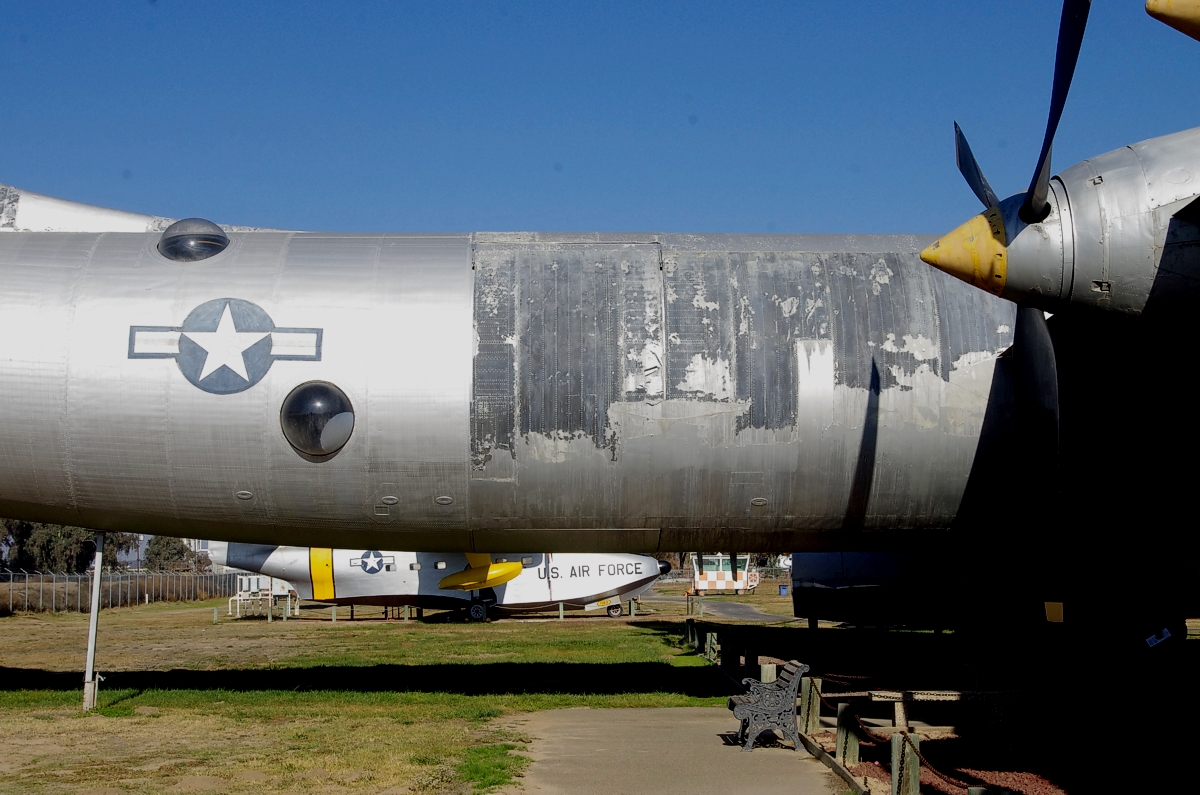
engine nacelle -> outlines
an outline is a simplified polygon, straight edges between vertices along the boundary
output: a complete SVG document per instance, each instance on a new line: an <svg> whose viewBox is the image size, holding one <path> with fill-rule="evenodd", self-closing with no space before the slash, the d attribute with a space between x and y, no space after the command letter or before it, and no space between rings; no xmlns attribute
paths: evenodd
<svg viewBox="0 0 1200 795"><path fill-rule="evenodd" d="M1130 314L1161 313L1200 292L1200 203L1192 206L1200 195L1200 127L1117 149L1074 165L1051 180L1048 200L1052 211L1042 222L1027 225L1017 215L1025 194L1012 196L945 236L921 253L926 262L998 296L1055 312L1077 305Z"/></svg>

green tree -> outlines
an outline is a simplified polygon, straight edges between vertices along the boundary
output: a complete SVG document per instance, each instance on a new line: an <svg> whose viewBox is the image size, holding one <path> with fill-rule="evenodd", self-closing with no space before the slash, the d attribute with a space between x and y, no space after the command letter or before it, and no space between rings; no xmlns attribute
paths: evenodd
<svg viewBox="0 0 1200 795"><path fill-rule="evenodd" d="M86 571L92 562L95 550L94 532L80 527L28 522L22 520L0 519L0 544L5 550L3 562L7 568L35 571L78 573ZM105 563L111 569L117 561L117 554L134 550L138 539L132 534L111 532L106 534Z"/></svg>
<svg viewBox="0 0 1200 795"><path fill-rule="evenodd" d="M146 549L145 562L147 569L163 571L185 571L196 570L199 566L199 556L194 552L180 539L167 536L154 536L149 541Z"/></svg>

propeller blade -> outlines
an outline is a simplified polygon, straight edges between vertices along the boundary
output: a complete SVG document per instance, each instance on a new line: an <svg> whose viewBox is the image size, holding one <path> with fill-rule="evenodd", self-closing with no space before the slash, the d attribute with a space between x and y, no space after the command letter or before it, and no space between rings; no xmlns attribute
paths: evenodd
<svg viewBox="0 0 1200 795"><path fill-rule="evenodd" d="M1041 440L1056 460L1059 435L1059 396L1056 355L1044 311L1030 306L1018 306L1014 332L1013 352L1016 365L1016 379L1018 404L1024 420Z"/></svg>
<svg viewBox="0 0 1200 795"><path fill-rule="evenodd" d="M1047 216L1050 208L1047 199L1049 187L1051 150L1054 138L1071 84L1083 38L1092 0L1065 0L1061 16L1049 116L1040 156L1024 202L1019 212L1020 218L1026 223L1038 223Z"/></svg>
<svg viewBox="0 0 1200 795"><path fill-rule="evenodd" d="M999 205L999 200L986 179L974 156L965 136L957 122L953 125L955 130L956 162L959 170L974 193L987 209Z"/></svg>

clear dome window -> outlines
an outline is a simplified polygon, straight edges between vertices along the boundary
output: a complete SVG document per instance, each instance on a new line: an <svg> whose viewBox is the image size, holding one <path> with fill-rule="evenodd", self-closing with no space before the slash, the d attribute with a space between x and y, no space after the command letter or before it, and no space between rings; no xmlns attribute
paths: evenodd
<svg viewBox="0 0 1200 795"><path fill-rule="evenodd" d="M229 239L220 227L209 221L197 218L188 218L176 222L163 231L158 246L159 252L166 258L179 262L194 262L203 260L222 252L229 244Z"/></svg>
<svg viewBox="0 0 1200 795"><path fill-rule="evenodd" d="M321 381L314 381L297 386L283 401L280 417L282 431L289 444L299 452L309 456L320 457L332 455L345 446L353 432L355 417L349 398L337 386Z"/></svg>

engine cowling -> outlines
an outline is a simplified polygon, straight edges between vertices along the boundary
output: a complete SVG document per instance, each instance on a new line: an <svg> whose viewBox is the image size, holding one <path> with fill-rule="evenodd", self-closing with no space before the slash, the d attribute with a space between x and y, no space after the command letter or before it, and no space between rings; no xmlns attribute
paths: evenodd
<svg viewBox="0 0 1200 795"><path fill-rule="evenodd" d="M1072 166L1050 181L1050 214L1039 223L1025 224L1018 215L1025 194L1011 196L932 244L920 254L926 262L987 291L1016 302L1056 312L1076 305L1128 314L1173 312L1200 292L1200 206L1193 206L1200 194L1200 127L1117 149Z"/></svg>

